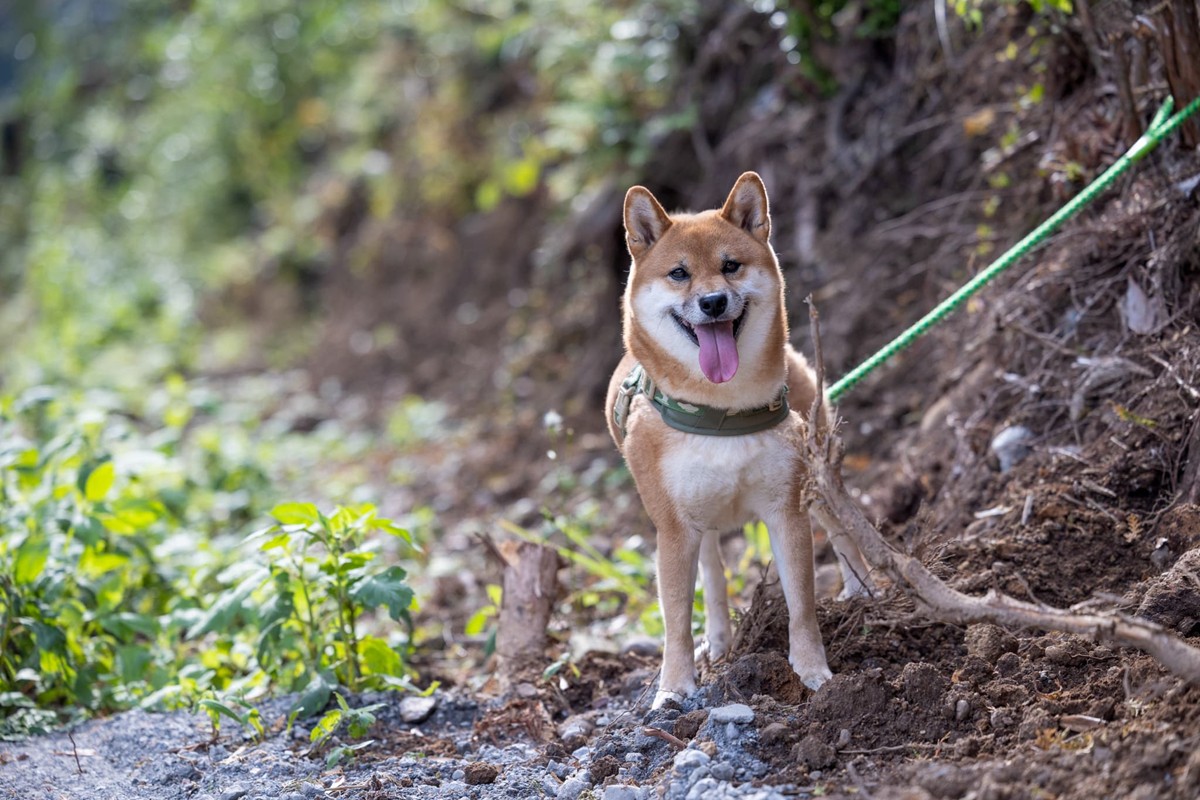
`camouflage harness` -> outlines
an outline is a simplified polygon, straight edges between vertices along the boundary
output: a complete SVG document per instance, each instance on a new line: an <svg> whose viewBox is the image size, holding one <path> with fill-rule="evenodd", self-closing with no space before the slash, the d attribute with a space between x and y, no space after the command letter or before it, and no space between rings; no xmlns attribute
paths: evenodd
<svg viewBox="0 0 1200 800"><path fill-rule="evenodd" d="M624 437L633 399L638 393L646 396L668 426L684 432L712 436L738 436L764 431L777 425L789 416L790 410L787 400L788 388L785 383L774 401L766 406L735 412L707 406L686 403L669 397L658 388L639 362L633 368L619 389L613 411L615 424Z"/></svg>

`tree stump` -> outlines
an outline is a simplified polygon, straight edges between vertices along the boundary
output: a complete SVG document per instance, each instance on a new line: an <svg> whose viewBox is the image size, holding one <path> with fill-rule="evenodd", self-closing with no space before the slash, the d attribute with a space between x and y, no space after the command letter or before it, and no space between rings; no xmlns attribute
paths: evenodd
<svg viewBox="0 0 1200 800"><path fill-rule="evenodd" d="M496 643L496 650L502 677L511 677L523 670L544 663L549 621L558 590L557 573L560 563L558 555L553 549L528 542L509 541L501 544L498 548L506 563L503 578L503 590Z"/></svg>

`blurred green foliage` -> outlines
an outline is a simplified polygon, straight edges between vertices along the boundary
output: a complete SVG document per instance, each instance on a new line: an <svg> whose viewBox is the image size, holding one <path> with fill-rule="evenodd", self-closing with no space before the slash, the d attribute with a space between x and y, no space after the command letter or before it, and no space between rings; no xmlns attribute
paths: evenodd
<svg viewBox="0 0 1200 800"><path fill-rule="evenodd" d="M568 195L646 149L645 119L665 103L677 21L688 14L684 0L599 5L577 0L529 2L486 0L461 5L423 0L312 1L254 0L100 0L90 3L18 0L0 34L0 52L13 53L14 80L0 88L0 119L8 138L0 179L0 334L7 342L5 379L23 385L60 380L131 388L171 371L211 365L225 356L201 337L199 319L222 320L214 292L267 279L273 292L301 291L331 263L332 237L321 219L338 197L330 188L352 182L367 187L366 213L385 219L405 209L444 219L492 206L508 195L527 195L551 179Z"/></svg>
<svg viewBox="0 0 1200 800"><path fill-rule="evenodd" d="M414 555L408 543L383 544L402 530L359 503L322 514L311 504L276 505L296 486L360 499L359 470L333 477L367 441L333 424L304 424L306 390L278 370L240 379L203 377L291 364L305 353L316 285L338 261L339 216L361 195L360 215L381 220L418 216L446 223L540 190L567 199L646 157L663 124L646 124L670 99L674 43L694 11L686 0L646 0L606 5L578 1L315 0L301 4L272 0L18 0L0 9L0 333L7 345L0 357L0 707L4 736L37 730L67 715L129 706L194 706L249 726L260 720L237 709L270 690L297 691L299 711L316 713L338 689L407 687L410 626L370 626L377 609L406 624L412 595L397 559ZM388 431L399 448L421 441L445 413L436 405L409 398L392 414ZM253 334L256 307L299 310L273 323L283 329L272 350ZM250 533L273 508L277 519L256 539Z"/></svg>
<svg viewBox="0 0 1200 800"><path fill-rule="evenodd" d="M291 482L281 463L302 471L349 456L315 434L288 433L289 414L255 403L253 394L223 398L174 378L134 410L109 391L81 393L36 387L16 395L0 394L0 706L0 737L38 730L59 720L59 710L100 711L136 704L173 708L215 696L259 696L271 690L301 691L320 708L338 684L355 689L408 685L405 658L412 637L409 624L382 639L360 628L372 609L383 607L393 619L405 619L412 596L399 565L375 565L380 543L370 531L408 535L365 504L321 514L308 504L275 505L276 523L252 537L249 530L270 510L281 485Z"/></svg>

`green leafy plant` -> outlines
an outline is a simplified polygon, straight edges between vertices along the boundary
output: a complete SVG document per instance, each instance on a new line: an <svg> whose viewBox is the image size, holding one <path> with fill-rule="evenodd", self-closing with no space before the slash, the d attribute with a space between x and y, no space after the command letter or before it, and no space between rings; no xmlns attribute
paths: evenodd
<svg viewBox="0 0 1200 800"><path fill-rule="evenodd" d="M345 506L324 514L312 503L277 504L271 513L277 522L252 536L268 563L262 570L250 572L226 604L210 609L209 617L196 632L200 633L222 624L252 600L257 608L260 633L256 659L271 678L283 686L293 686L304 679L313 697L301 705L314 712L325 705L335 684L353 691L384 688L411 688L401 653L382 638L361 632L359 619L368 611L385 607L390 618L413 628L409 609L414 598L403 567L377 565L372 532L384 532L412 543L408 532L367 505ZM304 657L298 662L290 656L297 651ZM262 591L261 598L254 599L255 591Z"/></svg>
<svg viewBox="0 0 1200 800"><path fill-rule="evenodd" d="M222 702L211 689L207 695L199 700L197 706L208 715L212 729L212 737L215 742L219 734L222 717L229 719L243 727L253 729L257 740L262 741L265 737L265 731L259 710L248 702L239 698L231 698ZM230 702L246 710L240 712L231 707Z"/></svg>
<svg viewBox="0 0 1200 800"><path fill-rule="evenodd" d="M366 736L370 728L376 721L374 711L384 706L381 702L358 708L351 708L341 694L334 693L334 697L338 706L326 712L312 729L310 736L314 751L319 751L329 744L337 732L344 726L349 736L355 739L360 739ZM326 758L327 767L332 768L342 761L352 757L359 751L369 746L373 741L365 741L350 745L341 745L330 748Z"/></svg>

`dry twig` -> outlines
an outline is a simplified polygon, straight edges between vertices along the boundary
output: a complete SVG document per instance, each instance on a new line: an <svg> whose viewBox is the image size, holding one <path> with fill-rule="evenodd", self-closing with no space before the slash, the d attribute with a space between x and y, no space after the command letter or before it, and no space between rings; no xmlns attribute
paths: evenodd
<svg viewBox="0 0 1200 800"><path fill-rule="evenodd" d="M663 729L651 726L642 727L642 733L647 736L658 738L666 742L679 749L686 749L688 745L684 741Z"/></svg>
<svg viewBox="0 0 1200 800"><path fill-rule="evenodd" d="M1082 613L1051 607L1042 603L1021 601L993 590L981 597L963 594L939 580L921 561L892 547L866 517L843 485L841 467L845 447L834 426L809 424L806 435L812 500L841 522L846 534L855 542L869 563L889 576L895 585L915 600L918 611L938 621L957 624L991 623L1010 628L1058 631L1086 636L1095 641L1137 648L1151 655L1165 668L1194 685L1200 685L1200 649L1188 645L1157 624L1117 612ZM810 301L810 315L817 389L809 420L820 420L825 390L818 313Z"/></svg>

